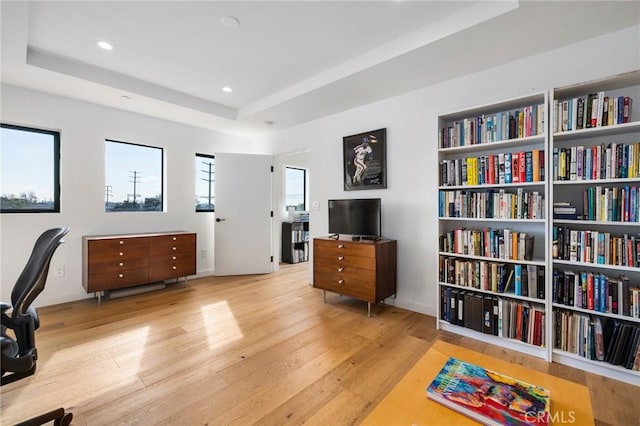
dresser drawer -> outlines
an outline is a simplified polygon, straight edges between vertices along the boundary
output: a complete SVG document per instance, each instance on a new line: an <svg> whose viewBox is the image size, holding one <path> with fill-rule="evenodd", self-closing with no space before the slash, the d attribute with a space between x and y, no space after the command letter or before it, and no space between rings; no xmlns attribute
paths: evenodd
<svg viewBox="0 0 640 426"><path fill-rule="evenodd" d="M360 269L375 270L376 264L376 259L373 257L366 257L347 255L339 255L337 256L328 256L317 258L315 265L325 268L332 268L337 269L341 267L345 268L349 266L350 270L355 268Z"/></svg>
<svg viewBox="0 0 640 426"><path fill-rule="evenodd" d="M166 243L158 244L152 243L149 248L149 256L153 257L158 256L168 255L176 253L193 253L195 250L195 243L187 241L175 242L166 241Z"/></svg>
<svg viewBox="0 0 640 426"><path fill-rule="evenodd" d="M120 271L97 273L89 275L87 289L88 292L94 292L143 284L148 282L148 268L141 268L139 269L135 269Z"/></svg>
<svg viewBox="0 0 640 426"><path fill-rule="evenodd" d="M171 255L152 258L150 261L149 270L149 281L157 281L172 278L182 277L195 274L195 257L191 255L186 255L182 256L178 255L174 256Z"/></svg>
<svg viewBox="0 0 640 426"><path fill-rule="evenodd" d="M102 250L113 250L127 248L143 247L147 247L148 243L148 237L137 237L135 238L108 238L92 240L88 242L89 249L101 251Z"/></svg>
<svg viewBox="0 0 640 426"><path fill-rule="evenodd" d="M88 249L88 260L89 258L88 264L91 265L97 262L114 261L121 259L129 259L144 258L148 256L148 250L146 246L136 246L132 247L116 246L105 246L99 245L96 247L90 242Z"/></svg>
<svg viewBox="0 0 640 426"><path fill-rule="evenodd" d="M323 274L336 274L336 276L343 276L347 275L357 277L362 277L362 279L375 280L375 268L365 268L350 264L340 262L340 263L331 264L319 262L314 265L314 271L317 271Z"/></svg>
<svg viewBox="0 0 640 426"><path fill-rule="evenodd" d="M105 272L111 272L131 269L148 268L148 257L132 257L134 258L124 257L113 260L108 260L104 261L98 260L92 260L88 265L88 273L91 274Z"/></svg>
<svg viewBox="0 0 640 426"><path fill-rule="evenodd" d="M318 271L314 273L314 287L325 290L361 299L367 301L375 302L375 287L370 279L363 279L352 274L345 274L323 273Z"/></svg>
<svg viewBox="0 0 640 426"><path fill-rule="evenodd" d="M375 246L372 244L366 244L337 240L333 241L323 240L314 240L314 251L320 258L342 256L374 257L375 257Z"/></svg>

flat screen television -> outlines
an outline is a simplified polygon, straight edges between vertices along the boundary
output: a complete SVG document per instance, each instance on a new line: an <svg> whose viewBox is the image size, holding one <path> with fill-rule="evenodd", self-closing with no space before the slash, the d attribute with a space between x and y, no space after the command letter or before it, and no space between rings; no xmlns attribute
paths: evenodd
<svg viewBox="0 0 640 426"><path fill-rule="evenodd" d="M337 235L342 234L349 234L354 236L378 238L382 236L381 211L381 198L374 199L341 199L328 201L329 227L329 233Z"/></svg>

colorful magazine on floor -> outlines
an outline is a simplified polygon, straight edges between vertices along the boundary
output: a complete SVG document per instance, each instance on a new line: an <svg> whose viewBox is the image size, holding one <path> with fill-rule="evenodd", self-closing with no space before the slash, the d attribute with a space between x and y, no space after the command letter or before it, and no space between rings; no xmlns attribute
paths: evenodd
<svg viewBox="0 0 640 426"><path fill-rule="evenodd" d="M431 399L485 424L492 425L549 425L550 419L549 411L550 397L549 390L510 377L451 357L432 382L427 389L428 397Z"/></svg>

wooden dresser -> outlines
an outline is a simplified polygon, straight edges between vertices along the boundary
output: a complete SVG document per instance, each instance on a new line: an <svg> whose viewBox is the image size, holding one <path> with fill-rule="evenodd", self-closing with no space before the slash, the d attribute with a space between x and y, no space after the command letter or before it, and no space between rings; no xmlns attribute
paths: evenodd
<svg viewBox="0 0 640 426"><path fill-rule="evenodd" d="M83 236L83 286L88 293L97 293L99 301L101 292L182 277L196 274L196 234L188 232L175 232L109 235Z"/></svg>
<svg viewBox="0 0 640 426"><path fill-rule="evenodd" d="M316 238L312 241L314 245L313 266L313 283L314 287L324 290L325 301L327 291L357 298L368 302L368 315L371 316L371 303L377 303L396 293L396 267L397 245L396 240L362 241L338 240L330 238Z"/></svg>

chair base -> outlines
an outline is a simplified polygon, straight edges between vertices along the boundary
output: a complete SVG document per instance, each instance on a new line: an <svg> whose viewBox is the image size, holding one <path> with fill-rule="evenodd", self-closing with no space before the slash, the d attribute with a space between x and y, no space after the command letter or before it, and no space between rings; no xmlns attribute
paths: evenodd
<svg viewBox="0 0 640 426"><path fill-rule="evenodd" d="M53 421L54 426L68 426L71 422L73 415L72 413L67 413L64 408L59 408L46 413L22 422L16 424L15 426L38 426Z"/></svg>

